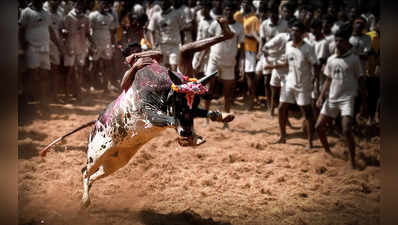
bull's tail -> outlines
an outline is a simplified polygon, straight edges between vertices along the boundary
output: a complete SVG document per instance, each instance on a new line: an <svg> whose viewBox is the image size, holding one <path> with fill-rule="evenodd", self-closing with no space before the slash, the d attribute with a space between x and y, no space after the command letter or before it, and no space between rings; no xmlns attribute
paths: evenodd
<svg viewBox="0 0 398 225"><path fill-rule="evenodd" d="M44 157L49 149L50 147L59 142L68 136L82 129L92 125L95 124L96 120L93 120L73 130L62 136L58 138L53 141L42 150L40 152L40 156Z"/></svg>

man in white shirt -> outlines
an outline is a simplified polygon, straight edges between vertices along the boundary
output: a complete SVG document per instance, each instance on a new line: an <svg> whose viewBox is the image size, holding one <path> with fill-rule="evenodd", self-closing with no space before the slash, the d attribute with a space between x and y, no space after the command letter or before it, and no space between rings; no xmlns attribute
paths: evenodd
<svg viewBox="0 0 398 225"><path fill-rule="evenodd" d="M264 44L270 40L275 36L280 33L284 33L288 32L288 24L284 19L280 19L278 9L277 7L271 5L266 12L269 14L269 18L262 23L260 27L260 50ZM272 78L272 70L268 69L263 69L263 74L265 75L264 79L265 83L266 96L268 101L268 109L270 109L271 116L273 116L273 110L274 106L272 102L272 92L270 82ZM280 54L279 55L280 46L276 46L275 49L271 48L268 48L261 64L264 68L271 64L271 65L275 63ZM280 87L280 83L274 83L274 87Z"/></svg>
<svg viewBox="0 0 398 225"><path fill-rule="evenodd" d="M211 4L210 0L202 0L200 3L201 10L202 16L203 16L198 25L197 32L197 41L200 40L210 37L209 29L211 24L213 21L212 17L210 15ZM196 74L201 73L205 73L207 66L210 50L211 49L206 49L206 50L199 52L195 53L192 64L194 69L196 70Z"/></svg>
<svg viewBox="0 0 398 225"><path fill-rule="evenodd" d="M370 36L364 33L363 32L365 28L366 24L366 20L362 17L359 17L354 20L353 29L353 33L349 40L349 41L353 48L352 49L353 54L358 55L360 59L363 71L366 71L366 66L369 54L371 50L371 40Z"/></svg>
<svg viewBox="0 0 398 225"><path fill-rule="evenodd" d="M112 63L113 50L115 42L116 22L111 12L112 2L111 0L98 0L98 10L90 13L89 16L90 27L92 35L91 35L93 42L92 48L93 52L94 75L97 75L98 72L101 72L103 76L103 86L104 92L108 92L108 82L112 80L110 79L111 75Z"/></svg>
<svg viewBox="0 0 398 225"><path fill-rule="evenodd" d="M174 6L173 4L174 9L179 11L181 18L181 19L183 22L183 26L181 32L181 36L182 44L184 44L189 43L193 41L192 37L193 23L193 16L192 16L190 8L181 0L174 0Z"/></svg>
<svg viewBox="0 0 398 225"><path fill-rule="evenodd" d="M304 24L300 21L295 20L291 27L291 34L292 40L286 44L285 52L289 69L286 79L285 87L281 89L281 94L280 98L279 111L280 139L275 143L286 143L286 123L288 104L297 104L304 112L306 127L307 135L308 143L306 149L311 149L312 146L314 119L311 104L311 93L313 86L314 77L312 72L313 66L317 61L313 46L312 46L303 40L303 36L305 28ZM314 67L315 70L318 67Z"/></svg>
<svg viewBox="0 0 398 225"><path fill-rule="evenodd" d="M86 64L86 58L88 54L88 40L93 41L91 38L89 28L90 28L89 21L88 17L85 15L84 10L85 8L84 1L78 1L73 9L69 12L65 18L63 32L65 36L65 40L66 50L64 57L64 65L67 69L65 90L66 97L68 97L70 92L78 99L80 98L80 93L81 83L80 81L84 80L82 75L87 75L89 74L84 74L83 69ZM92 77L89 78L93 79Z"/></svg>
<svg viewBox="0 0 398 225"><path fill-rule="evenodd" d="M162 64L174 71L178 70L177 69L178 61L178 53L181 43L181 37L180 32L184 24L181 20L179 11L172 8L172 2L169 0L165 0L161 2L161 12L155 12L149 22L148 28L149 32L149 36L150 42L153 47L159 46L161 52L163 56ZM155 40L155 34L158 33L159 40Z"/></svg>
<svg viewBox="0 0 398 225"><path fill-rule="evenodd" d="M321 70L321 69L326 63L327 58L330 56L329 49L329 42L326 38L322 31L322 24L321 20L316 19L312 21L310 27L310 32L308 36L305 40L312 45L313 45L315 52L317 60L316 66L318 66L317 72ZM321 73L315 77L313 90L311 94L314 113L314 116L316 119L319 113L319 110L316 109L315 104L319 96L320 91L324 82L325 78L324 74Z"/></svg>
<svg viewBox="0 0 398 225"><path fill-rule="evenodd" d="M243 26L239 23L235 21L233 17L234 9L234 4L228 1L224 6L223 14L228 23L230 30L235 34L234 37L228 40L224 41L212 46L210 50L210 54L207 68L206 73L207 75L218 71L218 76L223 84L224 106L224 110L226 113L230 113L230 109L232 94L232 89L235 79L235 72L234 72L236 61L236 56L238 52L238 44L242 44L240 45L243 46L244 39L244 35ZM220 35L222 31L221 27L217 21L213 21L209 28L209 32L211 36L215 36ZM210 102L211 101L207 100L205 106L206 110L210 108ZM214 85L214 80L210 82L210 91ZM223 127L227 128L227 123L225 123ZM245 49L241 48L241 52ZM244 71L240 71L242 75ZM240 60L244 60L244 56L243 58Z"/></svg>
<svg viewBox="0 0 398 225"><path fill-rule="evenodd" d="M361 62L362 72L363 70L366 74L366 68L368 61L369 55L371 51L371 40L370 36L365 33L363 33L364 30L366 25L366 21L363 17L359 16L354 20L353 25L353 31L352 35L349 40L350 43L352 47L352 50L351 50L353 54L359 56L360 62ZM355 105L354 119L358 117L356 116L366 116L364 115L363 114L365 111L362 110L368 110L366 105L359 105L357 100L357 102ZM357 120L354 120L354 125L356 125ZM365 75L365 79L366 81L366 77Z"/></svg>
<svg viewBox="0 0 398 225"><path fill-rule="evenodd" d="M316 129L320 140L327 153L333 155L328 144L324 129L326 125L332 118L336 118L338 114L341 114L343 131L350 154L352 168L356 168L355 157L355 142L352 131L352 127L354 112L354 102L358 92L358 85L362 98L362 102L366 102L367 91L363 80L364 74L360 62L359 57L352 52L349 40L352 32L352 28L350 24L345 24L335 33L337 53L328 58L324 72L327 77L322 92L317 101L317 107L322 108L321 112L316 125Z"/></svg>
<svg viewBox="0 0 398 225"><path fill-rule="evenodd" d="M31 5L22 10L19 21L19 36L21 41L22 49L25 49L25 57L27 69L28 80L28 85L29 87L27 91L30 96L37 99L42 99L41 104L50 97L55 94L50 92L49 76L49 72L51 68L50 59L50 39L55 44L58 49L63 49L60 39L58 39L56 34L51 25L52 22L49 13L43 10L43 1L39 0L34 0ZM35 86L40 90L40 93L35 93Z"/></svg>
<svg viewBox="0 0 398 225"><path fill-rule="evenodd" d="M50 79L52 84L52 89L54 90L54 94L52 96L53 100L58 101L57 94L59 92L59 88L61 80L61 75L59 65L60 67L61 52L63 52L63 49L58 49L57 44L50 40L50 57L51 71L51 75ZM51 26L57 38L57 39L61 40L60 34L60 30L62 26L63 20L63 13L59 10L60 0L50 0L46 2L48 4L46 8L43 4L43 9L49 13L51 18Z"/></svg>

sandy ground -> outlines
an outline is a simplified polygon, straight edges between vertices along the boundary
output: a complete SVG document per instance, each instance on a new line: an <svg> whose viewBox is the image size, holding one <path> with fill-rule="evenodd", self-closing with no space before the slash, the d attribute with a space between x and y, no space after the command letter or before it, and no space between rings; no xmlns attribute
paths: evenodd
<svg viewBox="0 0 398 225"><path fill-rule="evenodd" d="M339 157L333 158L325 154L317 138L315 148L309 151L303 150L306 142L301 129L288 129L288 144L271 144L279 137L277 119L271 119L261 106L251 112L244 110L243 100L238 100L233 109L237 117L230 125L231 130L223 130L221 123L211 123L206 128L204 119L195 119L196 132L206 138L207 142L199 147L180 147L176 141L176 132L171 129L165 131L158 137L146 144L127 165L112 175L94 183L91 192L91 206L81 210L82 183L81 170L86 161L86 148L89 128L74 134L51 150L44 159L38 155L40 149L61 135L86 122L96 118L98 113L118 94L86 93L84 101L65 104L50 104L47 108L34 104L20 105L18 180L19 224L84 224L88 225L115 224L184 224L188 225L213 224L253 225L258 224L380 224L380 198L381 190L380 143L378 134L368 138L357 138L358 144L357 153L360 170L352 170L346 158L344 142L338 136L328 137L333 150ZM291 121L296 128L301 126L301 118L291 117ZM212 109L222 109L222 100L213 102Z"/></svg>

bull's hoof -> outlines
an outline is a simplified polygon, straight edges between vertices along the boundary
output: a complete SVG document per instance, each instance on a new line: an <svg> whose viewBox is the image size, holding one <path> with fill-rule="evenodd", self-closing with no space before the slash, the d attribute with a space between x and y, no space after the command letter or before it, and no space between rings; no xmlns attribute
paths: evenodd
<svg viewBox="0 0 398 225"><path fill-rule="evenodd" d="M206 142L206 141L203 137L196 134L193 135L193 136L185 138L178 138L177 140L179 145L184 147L191 146L197 146L202 144Z"/></svg>
<svg viewBox="0 0 398 225"><path fill-rule="evenodd" d="M235 117L235 115L231 113L222 113L222 122L227 123L232 121Z"/></svg>

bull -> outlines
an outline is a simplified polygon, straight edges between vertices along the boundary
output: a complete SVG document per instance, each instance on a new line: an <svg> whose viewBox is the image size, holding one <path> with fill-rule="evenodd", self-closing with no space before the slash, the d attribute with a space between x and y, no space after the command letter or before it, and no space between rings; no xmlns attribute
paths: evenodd
<svg viewBox="0 0 398 225"><path fill-rule="evenodd" d="M207 110L199 108L200 97L207 94L206 84L217 74L215 73L205 76L199 80L186 76L193 74L192 61L193 53L207 48L219 42L232 38L233 34L223 19L217 19L224 32L220 35L182 46L179 53L181 59L178 68L182 73L173 71L159 64L156 59L143 51L142 55L145 62L137 66L137 62L143 62L136 58L141 54L136 54L126 59L133 66L125 75L122 82L123 92L105 108L98 118L83 125L57 139L44 148L39 155L45 156L50 147L70 135L82 129L93 125L88 138L87 159L86 166L82 169L83 181L83 189L82 206L87 207L90 203L89 191L95 181L110 175L127 164L143 145L155 137L166 128L174 128L178 135L178 143L183 146L189 146L201 144L205 141L193 131L194 123L194 118L208 118L212 120L225 123L234 120L234 115L225 115L221 112Z"/></svg>

